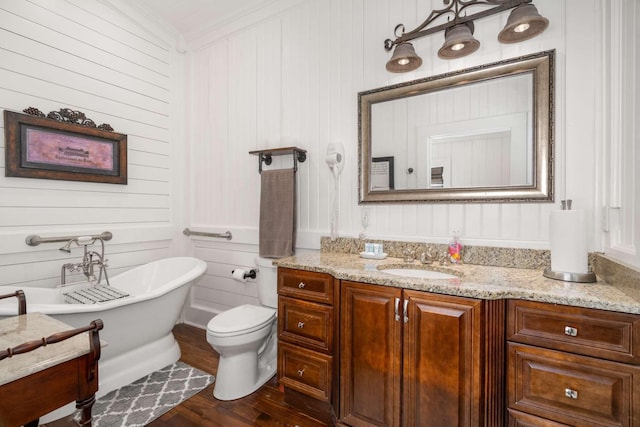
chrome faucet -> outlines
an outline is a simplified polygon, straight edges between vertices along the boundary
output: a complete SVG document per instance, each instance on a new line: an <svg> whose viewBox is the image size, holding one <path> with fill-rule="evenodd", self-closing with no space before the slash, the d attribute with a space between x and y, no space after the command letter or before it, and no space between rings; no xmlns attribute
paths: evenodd
<svg viewBox="0 0 640 427"><path fill-rule="evenodd" d="M108 260L104 258L104 242L102 238L98 237L84 236L75 237L68 241L60 250L69 253L71 252L71 244L75 242L77 246L84 246L84 253L82 261L78 263L64 263L61 269L61 285L66 285L66 271L73 272L82 272L89 282L95 285L101 282L103 273L107 285L110 285L106 269ZM101 253L89 250L88 246L94 244L98 239L101 244ZM99 271L97 281L95 275L95 266L99 267Z"/></svg>
<svg viewBox="0 0 640 427"><path fill-rule="evenodd" d="M420 258L420 262L423 264L432 264L432 263L437 261L437 253L434 253L433 249L429 246L428 246L426 251L421 253Z"/></svg>
<svg viewBox="0 0 640 427"><path fill-rule="evenodd" d="M415 251L411 249L405 249L403 252L403 258L404 262L411 263L415 260Z"/></svg>

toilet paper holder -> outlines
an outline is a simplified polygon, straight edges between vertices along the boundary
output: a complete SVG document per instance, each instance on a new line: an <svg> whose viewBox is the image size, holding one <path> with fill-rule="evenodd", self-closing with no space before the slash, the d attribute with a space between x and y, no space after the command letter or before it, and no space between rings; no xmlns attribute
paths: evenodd
<svg viewBox="0 0 640 427"><path fill-rule="evenodd" d="M243 279L256 279L257 275L256 273L256 269L251 269L249 270L244 272L243 277ZM235 270L232 270L232 274L234 274Z"/></svg>

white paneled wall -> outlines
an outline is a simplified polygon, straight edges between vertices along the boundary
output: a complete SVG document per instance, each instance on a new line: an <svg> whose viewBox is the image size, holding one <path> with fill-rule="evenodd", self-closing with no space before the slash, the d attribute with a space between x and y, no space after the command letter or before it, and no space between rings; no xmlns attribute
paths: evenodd
<svg viewBox="0 0 640 427"><path fill-rule="evenodd" d="M183 82L179 62L183 61L173 48L175 36L162 31L149 32L156 25L130 11L124 13L104 2L93 0L32 0L18 1L0 0L0 108L19 112L30 106L46 112L67 108L81 111L97 123L109 123L118 132L128 134L128 185L121 185L4 177L4 153L0 157L0 284L18 284L24 286L53 286L59 282L61 264L82 258L82 249L75 247L70 255L56 250L63 244L43 244L37 247L28 247L24 240L27 235L57 236L95 234L108 230L115 236L105 245L112 276L133 266L178 253L177 238L181 219L180 178L182 171L173 127L177 100L175 88ZM4 124L0 119L0 130L4 133ZM4 152L4 137L1 143Z"/></svg>
<svg viewBox="0 0 640 427"><path fill-rule="evenodd" d="M403 22L410 26L417 20L416 11L427 11L442 2L379 0L371 2L356 1L308 1L293 2L290 8L240 29L232 27L229 34L224 34L191 52L191 88L193 111L192 148L193 166L190 179L194 184L191 223L206 228L231 227L249 231L244 242L253 244L257 242L259 183L256 160L247 153L258 148L297 145L309 150L309 161L301 165L298 177L299 229L303 247L317 248L319 244L315 236L328 233L329 202L333 183L323 159L328 142L342 141L345 146L347 162L340 184L340 235L357 235L360 228L360 207L357 203L357 93L363 90L548 49L558 49L556 107L563 110L564 64L564 2L540 1L538 7L553 23L541 37L513 46L500 45L494 40L507 15L484 19L478 29L483 46L476 55L453 61L438 60L434 55L443 37L433 36L414 42L425 63L417 72L393 76L383 68L389 54L382 49L382 41L391 34L396 22ZM367 207L371 214L370 233L378 237L413 238L428 240L447 240L451 227L462 228L466 239L481 244L538 247L547 246L548 214L554 204L498 205L384 205ZM556 122L557 144L562 145L565 139L563 121ZM539 218L532 227L530 218ZM562 158L556 168L562 169Z"/></svg>

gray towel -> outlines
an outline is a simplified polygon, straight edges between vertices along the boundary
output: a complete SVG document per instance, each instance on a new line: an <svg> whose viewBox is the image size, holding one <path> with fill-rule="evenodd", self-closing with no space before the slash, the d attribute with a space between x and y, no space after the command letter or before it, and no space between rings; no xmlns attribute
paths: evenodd
<svg viewBox="0 0 640 427"><path fill-rule="evenodd" d="M262 171L261 176L260 216L259 229L259 256L269 258L279 258L293 255L295 251L296 229L296 202L295 173L293 169L281 169L277 170Z"/></svg>

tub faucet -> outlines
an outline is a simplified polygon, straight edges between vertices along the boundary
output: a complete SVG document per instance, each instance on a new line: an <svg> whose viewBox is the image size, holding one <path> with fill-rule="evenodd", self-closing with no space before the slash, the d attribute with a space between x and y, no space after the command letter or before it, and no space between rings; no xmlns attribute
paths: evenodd
<svg viewBox="0 0 640 427"><path fill-rule="evenodd" d="M102 238L93 238L88 236L85 236L72 239L59 250L69 253L71 252L70 248L72 243L76 243L79 247L81 244L84 248L84 252L82 262L76 263L67 263L62 265L61 272L61 285L66 285L66 271L75 272L82 272L89 282L95 285L101 283L103 273L107 285L110 285L106 269L108 260L104 258L104 242ZM88 250L88 246L94 243L98 239L101 244L101 253ZM95 269L96 265L99 269L97 281L95 275Z"/></svg>

